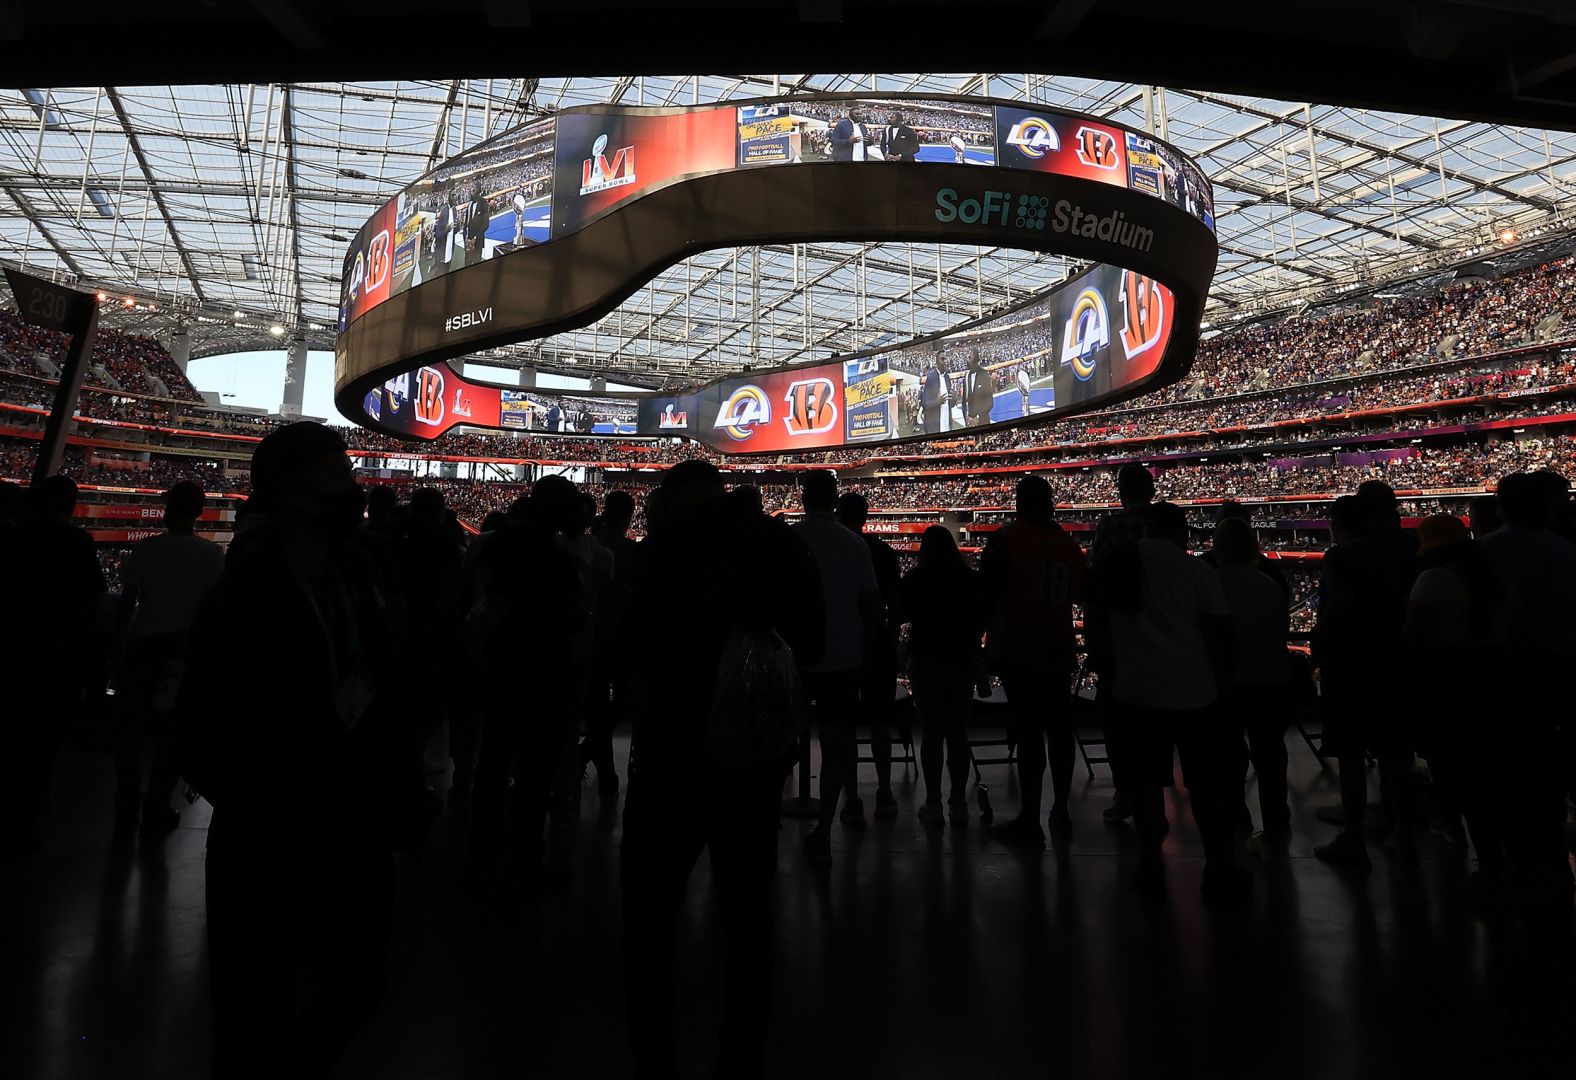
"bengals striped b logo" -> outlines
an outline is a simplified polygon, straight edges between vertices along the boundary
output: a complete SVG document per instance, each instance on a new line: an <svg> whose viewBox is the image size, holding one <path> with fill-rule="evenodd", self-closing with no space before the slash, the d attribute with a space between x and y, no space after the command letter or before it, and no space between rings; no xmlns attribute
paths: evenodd
<svg viewBox="0 0 1576 1080"><path fill-rule="evenodd" d="M1159 342L1165 319L1163 288L1152 279L1129 270L1123 274L1120 299L1124 317L1121 339L1126 357L1131 359L1151 349Z"/></svg>
<svg viewBox="0 0 1576 1080"><path fill-rule="evenodd" d="M1076 132L1075 150L1080 161L1087 166L1104 170L1112 170L1118 167L1118 157L1116 139L1108 132L1097 128L1082 126Z"/></svg>
<svg viewBox="0 0 1576 1080"><path fill-rule="evenodd" d="M424 367L419 370L417 380L417 391L414 412L417 421L428 426L437 426L442 423L444 416L444 380L438 371L430 367Z"/></svg>
<svg viewBox="0 0 1576 1080"><path fill-rule="evenodd" d="M789 436L796 437L822 433L832 429L838 418L835 387L830 379L824 377L793 382L784 398L787 409L784 420Z"/></svg>

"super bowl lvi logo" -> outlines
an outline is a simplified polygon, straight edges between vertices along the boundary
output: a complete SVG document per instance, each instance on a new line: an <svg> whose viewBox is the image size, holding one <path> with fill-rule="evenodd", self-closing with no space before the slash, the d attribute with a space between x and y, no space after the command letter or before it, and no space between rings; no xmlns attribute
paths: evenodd
<svg viewBox="0 0 1576 1080"><path fill-rule="evenodd" d="M1088 381L1096 371L1096 351L1110 345L1110 324L1104 299L1096 289L1084 288L1074 302L1072 312L1065 325L1060 360L1071 367L1074 375L1079 381Z"/></svg>
<svg viewBox="0 0 1576 1080"><path fill-rule="evenodd" d="M591 156L582 162L582 181L579 194L585 195L611 188L635 183L635 148L631 145L617 149L610 162L606 155L609 139L606 133L597 136L592 145Z"/></svg>

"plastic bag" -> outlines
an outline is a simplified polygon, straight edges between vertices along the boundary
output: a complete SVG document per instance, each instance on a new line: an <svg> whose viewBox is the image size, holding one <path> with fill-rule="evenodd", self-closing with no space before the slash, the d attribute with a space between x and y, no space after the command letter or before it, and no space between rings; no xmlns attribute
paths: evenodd
<svg viewBox="0 0 1576 1080"><path fill-rule="evenodd" d="M803 689L792 650L777 633L735 629L722 655L713 694L708 733L709 749L718 760L727 765L758 765L780 760L790 755L808 724Z"/></svg>

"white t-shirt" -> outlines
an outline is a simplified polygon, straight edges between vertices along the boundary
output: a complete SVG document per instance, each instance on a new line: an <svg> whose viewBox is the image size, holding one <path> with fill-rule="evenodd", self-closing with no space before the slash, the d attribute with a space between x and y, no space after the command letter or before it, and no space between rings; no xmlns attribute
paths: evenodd
<svg viewBox="0 0 1576 1080"><path fill-rule="evenodd" d="M1287 596L1275 582L1252 565L1221 566L1217 572L1235 628L1236 663L1233 681L1237 686L1284 686L1290 675L1286 644L1289 621L1289 606Z"/></svg>
<svg viewBox="0 0 1576 1080"><path fill-rule="evenodd" d="M218 545L201 537L166 533L142 540L133 546L122 570L123 583L138 590L136 611L129 632L130 639L183 632L189 629L206 594L217 583L224 569L224 553Z"/></svg>
<svg viewBox="0 0 1576 1080"><path fill-rule="evenodd" d="M1216 702L1218 692L1203 629L1206 619L1231 615L1216 570L1167 541L1148 539L1138 541L1138 552L1143 572L1142 603L1138 612L1111 611L1111 633L1117 673L1115 696L1121 703L1142 708L1184 710L1204 708Z"/></svg>
<svg viewBox="0 0 1576 1080"><path fill-rule="evenodd" d="M860 667L864 659L864 627L860 602L861 595L877 592L878 587L872 561L864 539L840 523L832 513L808 513L795 527L812 551L820 570L825 608L825 647L821 660L812 670L827 672L850 671Z"/></svg>

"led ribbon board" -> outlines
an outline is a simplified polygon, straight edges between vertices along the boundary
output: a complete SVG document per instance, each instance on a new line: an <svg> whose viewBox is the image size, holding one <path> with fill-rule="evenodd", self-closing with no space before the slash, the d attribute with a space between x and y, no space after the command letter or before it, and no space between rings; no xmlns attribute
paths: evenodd
<svg viewBox="0 0 1576 1080"><path fill-rule="evenodd" d="M1211 186L1194 163L1161 141L1096 118L977 98L827 95L678 109L579 107L515 129L445 163L380 208L360 231L345 260L336 361L336 404L371 429L412 438L435 438L455 425L580 434L681 435L729 452L778 451L893 441L1032 422L1121 400L1177 380L1187 371L1216 257ZM674 394L541 393L464 380L445 360L582 326L601 318L662 270L697 252L724 247L817 241L898 241L1003 247L1061 254L1099 264L1006 312L907 344L819 363L723 378Z"/></svg>

